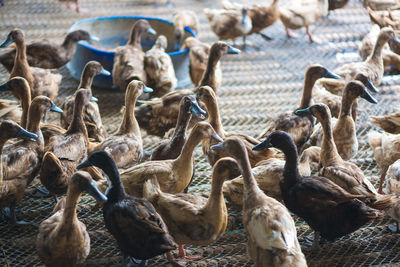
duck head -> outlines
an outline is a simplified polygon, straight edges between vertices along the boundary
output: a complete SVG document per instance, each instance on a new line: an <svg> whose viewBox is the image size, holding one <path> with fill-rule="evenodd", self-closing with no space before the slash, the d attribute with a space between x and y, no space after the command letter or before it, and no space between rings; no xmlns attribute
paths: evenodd
<svg viewBox="0 0 400 267"><path fill-rule="evenodd" d="M325 104L321 103L319 103L311 106L305 109L300 109L295 111L295 114L299 116L307 116L311 115L317 118L318 121L321 122L326 121L326 120L331 118L331 113L329 109Z"/></svg>
<svg viewBox="0 0 400 267"><path fill-rule="evenodd" d="M219 142L223 142L223 139L217 134L213 128L208 122L202 121L197 123L196 124L192 130L191 134L192 134L196 135L200 137L200 139L204 140L208 139L209 140L214 140L219 143Z"/></svg>
<svg viewBox="0 0 400 267"><path fill-rule="evenodd" d="M18 45L24 43L24 41L25 35L23 31L17 28L16 28L9 33L6 40L1 44L0 43L0 48L8 47L10 44L14 42L15 43Z"/></svg>
<svg viewBox="0 0 400 267"><path fill-rule="evenodd" d="M343 97L348 97L352 100L357 98L358 97L364 98L366 100L371 103L376 104L377 100L369 93L367 89L362 82L355 80L348 82L345 87Z"/></svg>
<svg viewBox="0 0 400 267"><path fill-rule="evenodd" d="M68 33L66 40L74 42L77 42L82 40L89 41L99 41L99 38L96 37L92 35L88 32L84 30L78 30Z"/></svg>
<svg viewBox="0 0 400 267"><path fill-rule="evenodd" d="M74 187L80 192L86 192L98 201L101 202L106 202L107 198L104 194L100 192L92 178L90 174L86 172L82 171L76 171L71 178L70 183L70 187L71 185Z"/></svg>
<svg viewBox="0 0 400 267"><path fill-rule="evenodd" d="M288 147L292 147L291 148L296 150L297 155L297 151L296 146L293 141L289 134L283 131L277 131L272 133L264 140L264 141L256 145L252 148L252 150L259 151L271 148L272 147L279 149L283 151L287 151Z"/></svg>
<svg viewBox="0 0 400 267"><path fill-rule="evenodd" d="M312 79L312 80L316 80L320 78L327 78L340 79L340 76L337 75L331 72L326 68L321 65L317 64L312 64L314 65L309 66L306 72L306 78L308 77Z"/></svg>
<svg viewBox="0 0 400 267"><path fill-rule="evenodd" d="M385 43L389 41L393 41L398 44L400 44L400 40L397 38L393 29L389 27L384 27L383 29L382 27L378 36L377 42L383 42Z"/></svg>
<svg viewBox="0 0 400 267"><path fill-rule="evenodd" d="M21 100L25 94L29 94L29 100L30 98L30 88L28 83L24 78L17 76L12 78L6 82L0 85L0 91L11 91L14 96L18 99Z"/></svg>
<svg viewBox="0 0 400 267"><path fill-rule="evenodd" d="M218 60L224 55L227 54L240 54L241 52L240 50L231 46L224 42L220 41L218 41L212 45L210 49L210 53L209 58L212 58Z"/></svg>
<svg viewBox="0 0 400 267"><path fill-rule="evenodd" d="M375 93L379 92L379 91L371 81L366 75L362 73L358 73L355 78L355 80L362 82L369 90Z"/></svg>
<svg viewBox="0 0 400 267"><path fill-rule="evenodd" d="M161 36L158 36L154 45L156 47L161 50L165 51L166 47L167 49L168 43L167 38L163 35L159 35ZM180 50L178 49L180 48L176 49L176 50Z"/></svg>
<svg viewBox="0 0 400 267"><path fill-rule="evenodd" d="M12 138L20 138L25 140L36 141L38 137L39 136L35 134L27 131L20 126L15 122L8 120L6 120L0 123L0 140L4 141L9 139Z"/></svg>
<svg viewBox="0 0 400 267"><path fill-rule="evenodd" d="M87 72L88 74L89 75L93 77L97 75L102 74L108 76L112 75L111 74L110 72L103 68L103 67L99 62L95 61L89 61L85 66L83 72Z"/></svg>
<svg viewBox="0 0 400 267"><path fill-rule="evenodd" d="M200 107L194 95L188 95L190 96L185 96L181 101L181 107L183 104L183 109L188 113L190 113L200 119L204 119L205 117L206 111L205 111L202 109Z"/></svg>

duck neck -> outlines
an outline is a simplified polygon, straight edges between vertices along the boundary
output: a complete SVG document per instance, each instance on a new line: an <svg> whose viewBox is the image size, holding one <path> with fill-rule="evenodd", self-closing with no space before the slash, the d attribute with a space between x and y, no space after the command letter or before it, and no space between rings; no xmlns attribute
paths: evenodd
<svg viewBox="0 0 400 267"><path fill-rule="evenodd" d="M17 42L16 45L16 55L14 60L14 64L13 68L11 72L13 75L13 77L18 76L20 76L26 79L30 87L30 90L33 90L34 86L34 78L32 74L27 60L25 43L23 41L21 42Z"/></svg>
<svg viewBox="0 0 400 267"><path fill-rule="evenodd" d="M84 88L85 89L89 89L90 91L92 84L93 80L95 76L94 73L91 72L85 68L81 76L80 83L78 87L78 89Z"/></svg>
<svg viewBox="0 0 400 267"><path fill-rule="evenodd" d="M211 54L208 59L207 66L200 83L200 86L198 87L205 86L210 86L214 91L215 93L216 89L216 74L215 76L216 69L220 59L220 57L216 57Z"/></svg>
<svg viewBox="0 0 400 267"><path fill-rule="evenodd" d="M173 136L171 139L171 147L175 147L182 143L186 138L186 134L188 125L191 118L191 113L190 113L183 111L179 111L178 119L174 132Z"/></svg>
<svg viewBox="0 0 400 267"><path fill-rule="evenodd" d="M130 35L129 39L128 44L136 47L140 47L141 49L141 42L140 44L142 32L138 27L134 27L131 32Z"/></svg>
<svg viewBox="0 0 400 267"><path fill-rule="evenodd" d="M225 204L222 188L224 181L224 177L220 177L215 174L213 174L212 178L211 191L205 207L206 210L210 210L211 212L215 212L215 210L220 210L222 205L223 207ZM214 214L215 217L218 214Z"/></svg>
<svg viewBox="0 0 400 267"><path fill-rule="evenodd" d="M76 210L77 203L80 197L81 193L79 189L76 184L70 184L68 187L66 197L66 201L62 219L61 227L65 232L65 229L69 229L73 227L74 223L78 221Z"/></svg>
<svg viewBox="0 0 400 267"><path fill-rule="evenodd" d="M66 132L65 135L70 135L78 132L83 133L88 143L88 135L86 127L84 123L83 116L83 110L85 105L84 104L82 100L76 98L75 100L73 113L73 117L71 123Z"/></svg>
<svg viewBox="0 0 400 267"><path fill-rule="evenodd" d="M252 204L257 202L257 196L260 195L255 193L257 192L261 192L253 175L251 170L251 166L248 157L247 153L245 150L240 152L239 157L235 157L241 170L244 182L244 205L248 208L249 208L254 205Z"/></svg>
<svg viewBox="0 0 400 267"><path fill-rule="evenodd" d="M74 53L76 46L77 40L73 39L71 35L67 35L64 40L64 41L61 46L62 47L63 47L66 52L67 50L68 55L70 55Z"/></svg>
<svg viewBox="0 0 400 267"><path fill-rule="evenodd" d="M26 130L28 131L36 134L39 135L40 129L40 122L43 116L45 111L41 110L38 106L34 105L30 105L28 115L27 126Z"/></svg>
<svg viewBox="0 0 400 267"><path fill-rule="evenodd" d="M213 98L209 101L207 101L206 105L209 116L209 122L214 129L217 134L223 139L225 138L225 132L222 125L220 117L219 107L218 106L217 99L215 98Z"/></svg>
<svg viewBox="0 0 400 267"><path fill-rule="evenodd" d="M108 198L107 202L116 202L123 199L126 196L125 191L123 185L121 181L119 172L117 167L114 161L110 159L108 163L103 165L102 169L108 177L109 186L106 192L107 198Z"/></svg>
<svg viewBox="0 0 400 267"><path fill-rule="evenodd" d="M24 92L20 98L21 106L22 106L21 123L21 127L24 127L22 128L27 129L27 127L28 115L31 102L31 95L30 88L27 86L26 85Z"/></svg>
<svg viewBox="0 0 400 267"><path fill-rule="evenodd" d="M356 99L351 97L345 92L342 98L341 108L340 111L339 119L343 117L350 116L352 115L352 106Z"/></svg>
<svg viewBox="0 0 400 267"><path fill-rule="evenodd" d="M319 78L314 75L306 75L304 82L303 89L303 91L300 105L299 109L304 109L309 107L312 95L312 90L316 81Z"/></svg>
<svg viewBox="0 0 400 267"><path fill-rule="evenodd" d="M380 36L379 35L373 49L373 52L371 53L370 60L377 60L382 59L382 50L384 46L387 42Z"/></svg>
<svg viewBox="0 0 400 267"><path fill-rule="evenodd" d="M136 137L141 138L140 128L135 116L134 112L136 104L136 101L137 97L131 97L128 93L125 99L125 111L121 125L118 132L119 135L131 133L135 134Z"/></svg>
<svg viewBox="0 0 400 267"><path fill-rule="evenodd" d="M193 152L195 148L200 142L202 140L202 136L198 133L196 133L193 129L192 131L184 145L182 149L181 153L175 161L175 165L176 164L180 166L188 166L188 161L191 165L192 164L193 160Z"/></svg>
<svg viewBox="0 0 400 267"><path fill-rule="evenodd" d="M283 174L284 179L282 185L283 183L284 187L289 188L293 186L296 182L298 182L300 176L298 166L298 158L297 151L296 147L294 143L288 143L290 144L285 144L285 147L281 150L284 152L285 158L285 163L284 167Z"/></svg>
<svg viewBox="0 0 400 267"><path fill-rule="evenodd" d="M323 165L324 165L328 162L336 160L341 159L334 142L333 133L331 124L331 120L332 119L328 118L321 121L321 123L323 130L323 138L321 148L321 156L320 160Z"/></svg>

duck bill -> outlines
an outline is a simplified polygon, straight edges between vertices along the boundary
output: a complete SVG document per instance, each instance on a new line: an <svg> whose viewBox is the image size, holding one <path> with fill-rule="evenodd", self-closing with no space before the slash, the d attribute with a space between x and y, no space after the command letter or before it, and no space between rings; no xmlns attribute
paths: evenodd
<svg viewBox="0 0 400 267"><path fill-rule="evenodd" d="M371 103L376 104L377 104L378 101L364 88L364 89L361 95L359 96L362 98L366 100Z"/></svg>
<svg viewBox="0 0 400 267"><path fill-rule="evenodd" d="M1 45L0 43L0 48L3 48L8 47L12 42L13 44L13 39L11 34L10 33L7 37L7 38Z"/></svg>
<svg viewBox="0 0 400 267"><path fill-rule="evenodd" d="M91 102L98 102L98 98L97 98L93 96L91 96L90 101Z"/></svg>
<svg viewBox="0 0 400 267"><path fill-rule="evenodd" d="M310 108L305 108L307 109L300 109L295 111L294 113L299 116L303 116L312 115L311 110L310 112Z"/></svg>
<svg viewBox="0 0 400 267"><path fill-rule="evenodd" d="M229 45L229 48L227 53L230 54L240 54L241 52L241 50L233 47Z"/></svg>
<svg viewBox="0 0 400 267"><path fill-rule="evenodd" d="M271 147L273 146L266 140L252 147L252 150L257 151L259 151L270 148Z"/></svg>
<svg viewBox="0 0 400 267"><path fill-rule="evenodd" d="M96 185L93 181L91 181L88 187L85 191L94 198L97 199L95 200L101 202L105 202L107 201L107 197L101 192L99 190Z"/></svg>
<svg viewBox="0 0 400 267"><path fill-rule="evenodd" d="M150 26L147 30L148 33L152 35L156 35L158 33L151 27Z"/></svg>
<svg viewBox="0 0 400 267"><path fill-rule="evenodd" d="M152 93L154 90L151 88L144 85L144 87L143 92L146 93Z"/></svg>
<svg viewBox="0 0 400 267"><path fill-rule="evenodd" d="M27 131L21 127L20 126L20 130L17 137L22 139L31 141L35 142L37 140L38 136L38 135L35 134Z"/></svg>
<svg viewBox="0 0 400 267"><path fill-rule="evenodd" d="M10 91L13 89L9 86L8 82L6 82L0 85L0 91Z"/></svg>
<svg viewBox="0 0 400 267"><path fill-rule="evenodd" d="M60 114L64 113L62 109L61 109L53 103L52 104L52 105L50 109L50 111L57 112L58 113L62 113Z"/></svg>
<svg viewBox="0 0 400 267"><path fill-rule="evenodd" d="M197 102L198 101L192 101L192 104L190 108L191 113L196 116L200 119L204 119L205 117L206 111L205 111L202 109L200 107Z"/></svg>
<svg viewBox="0 0 400 267"><path fill-rule="evenodd" d="M327 70L325 77L327 78L340 79L341 77L336 74L331 72Z"/></svg>
<svg viewBox="0 0 400 267"><path fill-rule="evenodd" d="M371 91L375 93L378 93L379 91L373 83L369 80L368 79L365 86Z"/></svg>
<svg viewBox="0 0 400 267"><path fill-rule="evenodd" d="M221 142L222 144L223 140L218 134L214 132L211 136L212 138L218 142Z"/></svg>
<svg viewBox="0 0 400 267"><path fill-rule="evenodd" d="M92 166L92 165L88 160L84 160L86 161L82 162L76 166L76 169L79 169L77 170L85 168Z"/></svg>
<svg viewBox="0 0 400 267"><path fill-rule="evenodd" d="M222 143L219 143L211 146L210 149L210 150L217 151L224 151L223 145L223 141Z"/></svg>
<svg viewBox="0 0 400 267"><path fill-rule="evenodd" d="M111 73L107 70L102 67L100 74L108 76L111 76Z"/></svg>
<svg viewBox="0 0 400 267"><path fill-rule="evenodd" d="M395 36L394 35L393 41L398 44L400 44L400 39Z"/></svg>
<svg viewBox="0 0 400 267"><path fill-rule="evenodd" d="M90 41L93 42L99 42L100 40L101 39L95 36L91 35L90 36Z"/></svg>

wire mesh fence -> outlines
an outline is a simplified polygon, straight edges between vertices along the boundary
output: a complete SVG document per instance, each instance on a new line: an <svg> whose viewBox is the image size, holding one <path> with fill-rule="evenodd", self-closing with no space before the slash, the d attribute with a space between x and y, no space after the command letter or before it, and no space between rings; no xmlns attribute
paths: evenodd
<svg viewBox="0 0 400 267"><path fill-rule="evenodd" d="M298 31L300 37L296 39L286 39L282 25L279 21L263 32L273 37L272 41L267 42L258 35L249 36L248 52L226 57L222 59L223 83L218 93L222 122L226 130L257 136L271 117L281 112L295 109L299 103L305 69L311 64L320 63L332 70L350 58L360 60L357 55L357 46L370 26L368 15L358 0L352 0L344 9L336 10L313 26L311 30L317 42L309 43L304 31ZM170 7L150 4L146 1L118 0L81 0L86 12L78 14L65 9L64 4L53 0L34 0L18 1L5 1L5 6L0 7L0 39L5 38L11 28L18 27L26 31L27 42L45 38L60 42L70 26L77 20L88 17L112 15L144 15L171 19ZM313 235L312 231L302 220L295 218L300 243L310 266L372 266L400 264L399 234L392 233L386 227L394 222L387 218L371 222L352 234L314 250L304 240ZM32 221L32 225L11 228L5 221L0 220L0 266L42 266L36 252L37 225L50 215L54 205L53 198L35 198L33 194L40 183L37 179L28 189L19 206L24 220ZM252 266L246 252L246 236L242 225L240 212L229 208L229 224L226 233L215 243L202 247L188 246L188 250L203 256L202 261L190 262L189 266ZM367 177L375 184L380 174L367 140L367 132L372 129L368 116L389 113L397 110L399 89L397 76L384 77L377 106L360 101L357 133L360 143L359 152L353 161L361 167ZM94 203L89 197L83 196L79 204L78 218L86 224L91 240L91 250L85 266L116 266L122 259L114 240L105 228L101 210L95 208ZM94 88L94 93L98 98L103 121L110 133L116 130L121 120L120 110L123 103L123 94ZM194 9L200 17L200 40L210 43L217 40L216 36L211 32L207 21L201 10L206 7L218 7L220 3L209 0L173 0L174 9ZM195 151L196 176L188 192L209 192L211 169L199 147ZM56 102L60 104L66 96L72 94L78 84L64 67L58 70L63 76L59 97ZM145 151L151 151L160 139L143 133ZM161 255L148 262L150 266L169 265ZM0 82L8 79L8 72L0 66ZM58 122L58 118L52 115L49 121ZM1 97L10 98L12 96L2 93Z"/></svg>

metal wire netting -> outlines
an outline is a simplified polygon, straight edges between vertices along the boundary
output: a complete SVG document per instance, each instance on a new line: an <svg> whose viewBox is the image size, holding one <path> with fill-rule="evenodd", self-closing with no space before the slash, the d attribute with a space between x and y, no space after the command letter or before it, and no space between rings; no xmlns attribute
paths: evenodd
<svg viewBox="0 0 400 267"><path fill-rule="evenodd" d="M223 83L218 93L222 122L227 131L234 131L257 136L272 116L297 107L300 98L304 72L309 64L320 63L331 69L351 60L360 60L357 54L357 46L370 27L368 15L357 0L352 0L344 9L336 10L313 26L312 31L317 42L310 45L303 30L298 31L299 39L286 39L282 25L279 21L263 32L275 38L267 43L258 34L248 38L249 43L248 52L235 56L226 56L222 61ZM112 15L144 15L171 19L170 7L150 4L146 1L118 0L81 0L86 12L79 14L65 9L64 4L53 0L5 1L5 6L0 7L0 39L4 38L13 27L19 27L26 31L27 42L44 38L60 42L70 26L77 20L88 17ZM394 222L389 219L373 221L352 234L313 250L306 244L305 239L312 236L312 230L302 220L295 218L300 242L309 266L361 266L396 265L400 263L399 235L389 231L386 227ZM4 221L0 221L0 266L42 266L36 252L37 225L49 216L54 206L52 198L35 198L32 194L40 184L37 180L28 189L19 207L22 212L21 218L33 222L31 226L11 227ZM226 232L216 243L203 247L187 247L191 252L204 256L201 261L191 262L189 266L250 266L251 262L246 254L246 236L243 229L240 212L229 209L229 224ZM372 129L368 116L389 113L397 110L398 76L386 76L380 90L378 106L360 102L357 132L360 144L359 151L354 161L375 184L380 174L366 137L368 131ZM85 266L115 266L121 261L121 256L114 240L104 227L102 212L94 207L94 201L83 195L79 204L79 219L86 224L91 240L91 251ZM123 104L123 94L93 89L98 99L104 123L110 133L117 129L121 118L120 109ZM174 9L190 9L196 11L200 19L200 40L210 43L217 40L201 10L206 7L218 7L219 3L209 0L173 0ZM209 192L211 169L198 147L195 152L196 175L189 192ZM61 103L66 96L72 94L78 84L64 67L56 71L64 75L57 103ZM160 139L153 136L147 136L143 131L145 151L151 151ZM156 257L149 262L150 266L169 265L163 257ZM0 81L6 81L9 75L1 65L0 70ZM52 115L50 121L58 123L58 118ZM12 96L2 94L6 99ZM282 0L282 5L288 1Z"/></svg>

